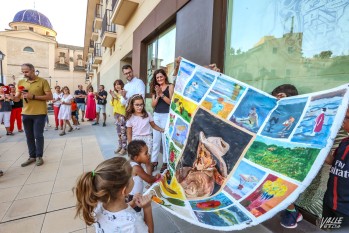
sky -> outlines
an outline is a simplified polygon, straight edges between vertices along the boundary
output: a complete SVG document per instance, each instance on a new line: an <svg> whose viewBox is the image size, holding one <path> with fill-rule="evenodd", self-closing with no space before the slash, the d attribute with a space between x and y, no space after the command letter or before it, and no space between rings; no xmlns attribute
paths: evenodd
<svg viewBox="0 0 349 233"><path fill-rule="evenodd" d="M79 46L83 47L84 43L85 25L87 4L87 0L34 0L0 0L0 31L4 31L6 29L10 29L9 24L13 19L16 13L22 10L29 9L34 9L48 17L54 29L57 33L56 39L58 43ZM33 7L35 2L35 8Z"/></svg>

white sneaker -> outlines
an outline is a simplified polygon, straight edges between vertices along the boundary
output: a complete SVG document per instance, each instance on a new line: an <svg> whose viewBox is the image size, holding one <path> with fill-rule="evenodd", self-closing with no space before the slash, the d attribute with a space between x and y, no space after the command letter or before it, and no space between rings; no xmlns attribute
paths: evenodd
<svg viewBox="0 0 349 233"><path fill-rule="evenodd" d="M80 128L81 127L77 126L76 125L75 130L80 130Z"/></svg>
<svg viewBox="0 0 349 233"><path fill-rule="evenodd" d="M48 129L46 128L43 129L46 131L48 131Z"/></svg>

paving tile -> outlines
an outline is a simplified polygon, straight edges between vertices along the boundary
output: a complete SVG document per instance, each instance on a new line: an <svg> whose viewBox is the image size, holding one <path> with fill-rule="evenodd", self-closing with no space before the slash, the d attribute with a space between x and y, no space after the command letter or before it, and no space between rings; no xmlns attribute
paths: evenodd
<svg viewBox="0 0 349 233"><path fill-rule="evenodd" d="M0 203L0 221L1 221L9 207L11 206L12 202L2 202L4 203Z"/></svg>
<svg viewBox="0 0 349 233"><path fill-rule="evenodd" d="M0 161L0 166L1 170L5 171L9 168L10 168L13 163L13 161ZM0 157L1 159L1 155Z"/></svg>
<svg viewBox="0 0 349 233"><path fill-rule="evenodd" d="M21 190L22 186L15 186L17 187L13 187L0 189L0 203L3 202L12 202L16 197L20 190Z"/></svg>
<svg viewBox="0 0 349 233"><path fill-rule="evenodd" d="M23 175L13 176L15 175L10 176L5 173L4 176L1 177L0 188L0 189L5 188L19 186L24 184L28 178L28 175Z"/></svg>
<svg viewBox="0 0 349 233"><path fill-rule="evenodd" d="M63 177L65 178L57 179L56 178L54 185L52 193L55 193L65 191L71 191L73 187L75 187L77 180L78 177L67 177L69 178Z"/></svg>
<svg viewBox="0 0 349 233"><path fill-rule="evenodd" d="M33 173L29 176L27 182L26 180L25 184L29 184L38 183L49 181L54 181L56 177L57 173L57 171L53 170L54 171L49 171L37 172ZM45 166L45 163L44 165L41 166Z"/></svg>
<svg viewBox="0 0 349 233"><path fill-rule="evenodd" d="M154 233L161 233L165 232L168 233L172 233L179 232L180 229L178 228L168 216L161 208L157 208L153 213L154 229Z"/></svg>
<svg viewBox="0 0 349 233"><path fill-rule="evenodd" d="M16 200L28 198L33 197L40 196L44 195L49 194L52 192L54 181L49 181L45 182L37 183L25 185L23 187L16 198Z"/></svg>
<svg viewBox="0 0 349 233"><path fill-rule="evenodd" d="M75 196L71 190L69 191L61 192L52 194L49 202L48 209L47 209L49 212L52 211L75 206L76 202Z"/></svg>
<svg viewBox="0 0 349 233"><path fill-rule="evenodd" d="M88 231L85 229L80 230L71 232L72 233L85 233Z"/></svg>
<svg viewBox="0 0 349 233"><path fill-rule="evenodd" d="M21 175L27 175L29 176L31 172L32 172L34 168L33 166L29 166L25 167L18 166L15 164L13 164L10 168L6 170L6 174L8 175L12 175L16 176Z"/></svg>
<svg viewBox="0 0 349 233"><path fill-rule="evenodd" d="M94 227L95 226L88 226L86 230L87 230L87 233L95 233L96 231Z"/></svg>
<svg viewBox="0 0 349 233"><path fill-rule="evenodd" d="M9 222L0 224L0 232L7 233L34 233L40 233L43 222L45 216L46 215L43 214L35 216L21 219Z"/></svg>
<svg viewBox="0 0 349 233"><path fill-rule="evenodd" d="M76 177L82 174L83 171L82 166L83 165L76 165L76 166L68 168L61 168L59 169L57 174L57 178L72 177Z"/></svg>
<svg viewBox="0 0 349 233"><path fill-rule="evenodd" d="M82 220L78 218L74 218L75 214L75 207L58 211L51 212L46 214L41 233L65 233L72 232L84 229L86 229L86 225L85 224Z"/></svg>
<svg viewBox="0 0 349 233"><path fill-rule="evenodd" d="M51 195L45 195L41 196L29 198L14 201L13 203L6 213L2 221L4 222L7 221L21 218L38 214L45 213L47 208L50 196Z"/></svg>

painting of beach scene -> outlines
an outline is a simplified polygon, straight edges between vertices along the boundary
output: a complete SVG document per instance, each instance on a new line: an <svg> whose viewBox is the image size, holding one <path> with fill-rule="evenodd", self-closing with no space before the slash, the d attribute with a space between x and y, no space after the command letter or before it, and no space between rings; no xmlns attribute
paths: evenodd
<svg viewBox="0 0 349 233"><path fill-rule="evenodd" d="M223 209L210 212L204 212L194 211L195 214L198 220L203 223L214 226L230 226L246 222L250 222L251 220L242 210L237 207L237 206L233 205L233 206Z"/></svg>
<svg viewBox="0 0 349 233"><path fill-rule="evenodd" d="M239 200L254 189L257 184L262 180L266 173L266 172L263 171L248 163L243 160L242 160L238 166L234 173L227 182L225 187L224 190L225 191L232 196L235 200Z"/></svg>
<svg viewBox="0 0 349 233"><path fill-rule="evenodd" d="M276 103L276 99L268 95L264 95L249 88L246 95L242 99L238 106L229 120L240 126L243 127L252 132L257 132L271 110L275 107Z"/></svg>
<svg viewBox="0 0 349 233"><path fill-rule="evenodd" d="M221 117L226 119L231 112L234 108L246 88L243 86L234 82L225 76L222 75L218 77L216 82L211 90L205 98L206 99L202 102L202 106L207 109Z"/></svg>
<svg viewBox="0 0 349 233"><path fill-rule="evenodd" d="M182 59L180 65L178 73L176 79L175 91L182 93L186 82L190 79L189 78L192 74L196 66L192 63L189 62L189 61Z"/></svg>
<svg viewBox="0 0 349 233"><path fill-rule="evenodd" d="M302 147L296 144L282 141L274 140L270 138L264 138L258 135L256 139L245 154L245 158L255 163L296 180L303 181L311 169L312 166L320 151L320 150L316 148L306 147Z"/></svg>
<svg viewBox="0 0 349 233"><path fill-rule="evenodd" d="M337 91L311 97L311 101L305 114L302 120L296 130L290 141L297 142L308 143L315 147L322 148L327 144L327 141L330 134L330 128L334 122L334 119L337 113L338 108L342 103L344 94L347 93L345 89Z"/></svg>
<svg viewBox="0 0 349 233"><path fill-rule="evenodd" d="M278 107L273 111L266 124L262 132L262 135L275 138L288 138L291 133L300 119L308 99L309 98L296 98L292 99L281 99L278 103Z"/></svg>
<svg viewBox="0 0 349 233"><path fill-rule="evenodd" d="M205 95L209 88L212 84L215 78L213 74L206 72L200 69L197 69L193 76L186 86L183 95L193 100L198 103L199 103L204 95Z"/></svg>

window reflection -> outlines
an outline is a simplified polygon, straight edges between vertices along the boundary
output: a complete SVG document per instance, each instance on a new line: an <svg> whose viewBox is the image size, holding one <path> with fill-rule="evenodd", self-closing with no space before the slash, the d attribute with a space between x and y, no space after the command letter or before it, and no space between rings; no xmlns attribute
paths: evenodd
<svg viewBox="0 0 349 233"><path fill-rule="evenodd" d="M149 93L150 89L149 84L151 80L154 71L161 68L165 70L170 78L174 68L175 48L175 42L176 30L175 26L168 28L165 32L160 34L157 38L148 45L147 54L147 87L146 92Z"/></svg>
<svg viewBox="0 0 349 233"><path fill-rule="evenodd" d="M280 1L268 0L251 1L239 0L230 0L228 9L226 46L225 59L225 73L265 91L270 92L274 87L286 83L290 83L296 86L302 94L325 89L343 84L348 82L349 66L349 0L325 1L284 0Z"/></svg>

